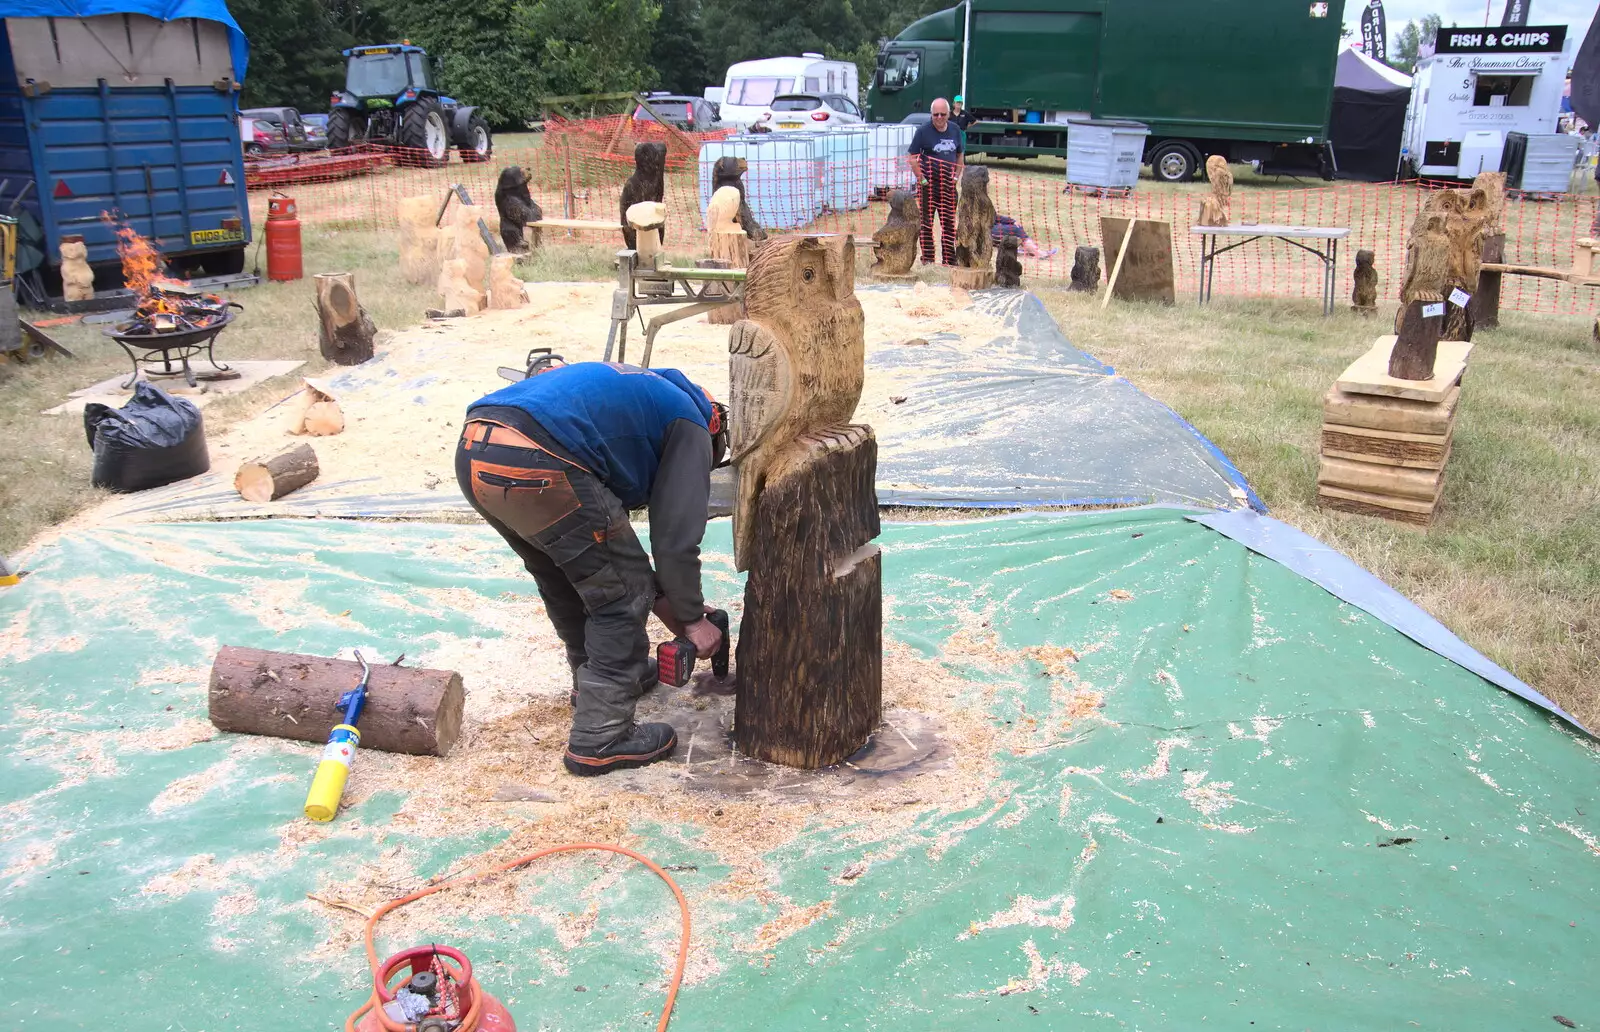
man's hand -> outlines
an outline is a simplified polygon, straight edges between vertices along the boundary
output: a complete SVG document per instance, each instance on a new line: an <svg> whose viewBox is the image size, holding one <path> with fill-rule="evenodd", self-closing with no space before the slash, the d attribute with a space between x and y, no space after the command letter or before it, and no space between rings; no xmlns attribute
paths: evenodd
<svg viewBox="0 0 1600 1032"><path fill-rule="evenodd" d="M698 658L707 659L715 655L722 643L722 631L708 620L703 617L685 628L687 638L696 648Z"/></svg>

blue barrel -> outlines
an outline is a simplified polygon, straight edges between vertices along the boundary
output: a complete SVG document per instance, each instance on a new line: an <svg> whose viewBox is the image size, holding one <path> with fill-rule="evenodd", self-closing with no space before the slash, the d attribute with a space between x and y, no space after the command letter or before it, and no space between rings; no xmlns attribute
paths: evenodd
<svg viewBox="0 0 1600 1032"><path fill-rule="evenodd" d="M871 135L866 126L849 126L833 129L823 134L822 178L823 202L825 209L832 211L850 211L863 209L867 206L870 194L870 181L869 170Z"/></svg>

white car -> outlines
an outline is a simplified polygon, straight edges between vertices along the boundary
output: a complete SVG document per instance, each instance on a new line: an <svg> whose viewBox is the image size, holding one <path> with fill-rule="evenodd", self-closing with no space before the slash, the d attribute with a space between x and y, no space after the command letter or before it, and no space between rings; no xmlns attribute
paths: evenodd
<svg viewBox="0 0 1600 1032"><path fill-rule="evenodd" d="M860 109L853 100L841 94L786 94L774 97L771 105L750 128L755 131L775 131L780 132L825 130L843 125L861 124L863 120Z"/></svg>

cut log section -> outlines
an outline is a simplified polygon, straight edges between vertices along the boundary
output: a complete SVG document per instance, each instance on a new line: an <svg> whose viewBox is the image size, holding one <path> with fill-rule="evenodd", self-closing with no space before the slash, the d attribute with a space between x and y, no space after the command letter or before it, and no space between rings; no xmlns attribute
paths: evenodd
<svg viewBox="0 0 1600 1032"><path fill-rule="evenodd" d="M329 436L342 432L345 427L345 417L341 407L336 399L321 382L306 378L303 382L304 388L289 410L286 432L296 435Z"/></svg>
<svg viewBox="0 0 1600 1032"><path fill-rule="evenodd" d="M339 365L354 365L373 358L376 326L357 300L354 273L330 273L316 275L316 306L319 317L319 343L322 356Z"/></svg>
<svg viewBox="0 0 1600 1032"><path fill-rule="evenodd" d="M314 451L309 444L303 443L273 456L255 459L241 465L235 477L235 488L244 500L259 503L275 500L315 480L319 474L318 462Z"/></svg>
<svg viewBox="0 0 1600 1032"><path fill-rule="evenodd" d="M214 660L209 686L209 716L219 730L323 743L341 716L336 707L340 694L358 686L363 671L359 662L225 645ZM371 667L368 701L359 720L360 748L418 755L447 756L460 732L464 702L463 681L457 672L385 665Z"/></svg>

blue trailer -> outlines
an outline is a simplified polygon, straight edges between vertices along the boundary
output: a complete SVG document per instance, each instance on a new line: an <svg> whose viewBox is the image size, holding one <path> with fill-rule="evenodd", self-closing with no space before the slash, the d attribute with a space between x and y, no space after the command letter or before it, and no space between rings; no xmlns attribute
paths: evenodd
<svg viewBox="0 0 1600 1032"><path fill-rule="evenodd" d="M154 242L178 272L228 276L242 271L251 234L238 115L238 93L248 55L246 39L220 0L0 0L0 207L0 215L14 211L20 219L18 281L58 292L61 237L82 236L94 266L116 266L118 221Z"/></svg>

